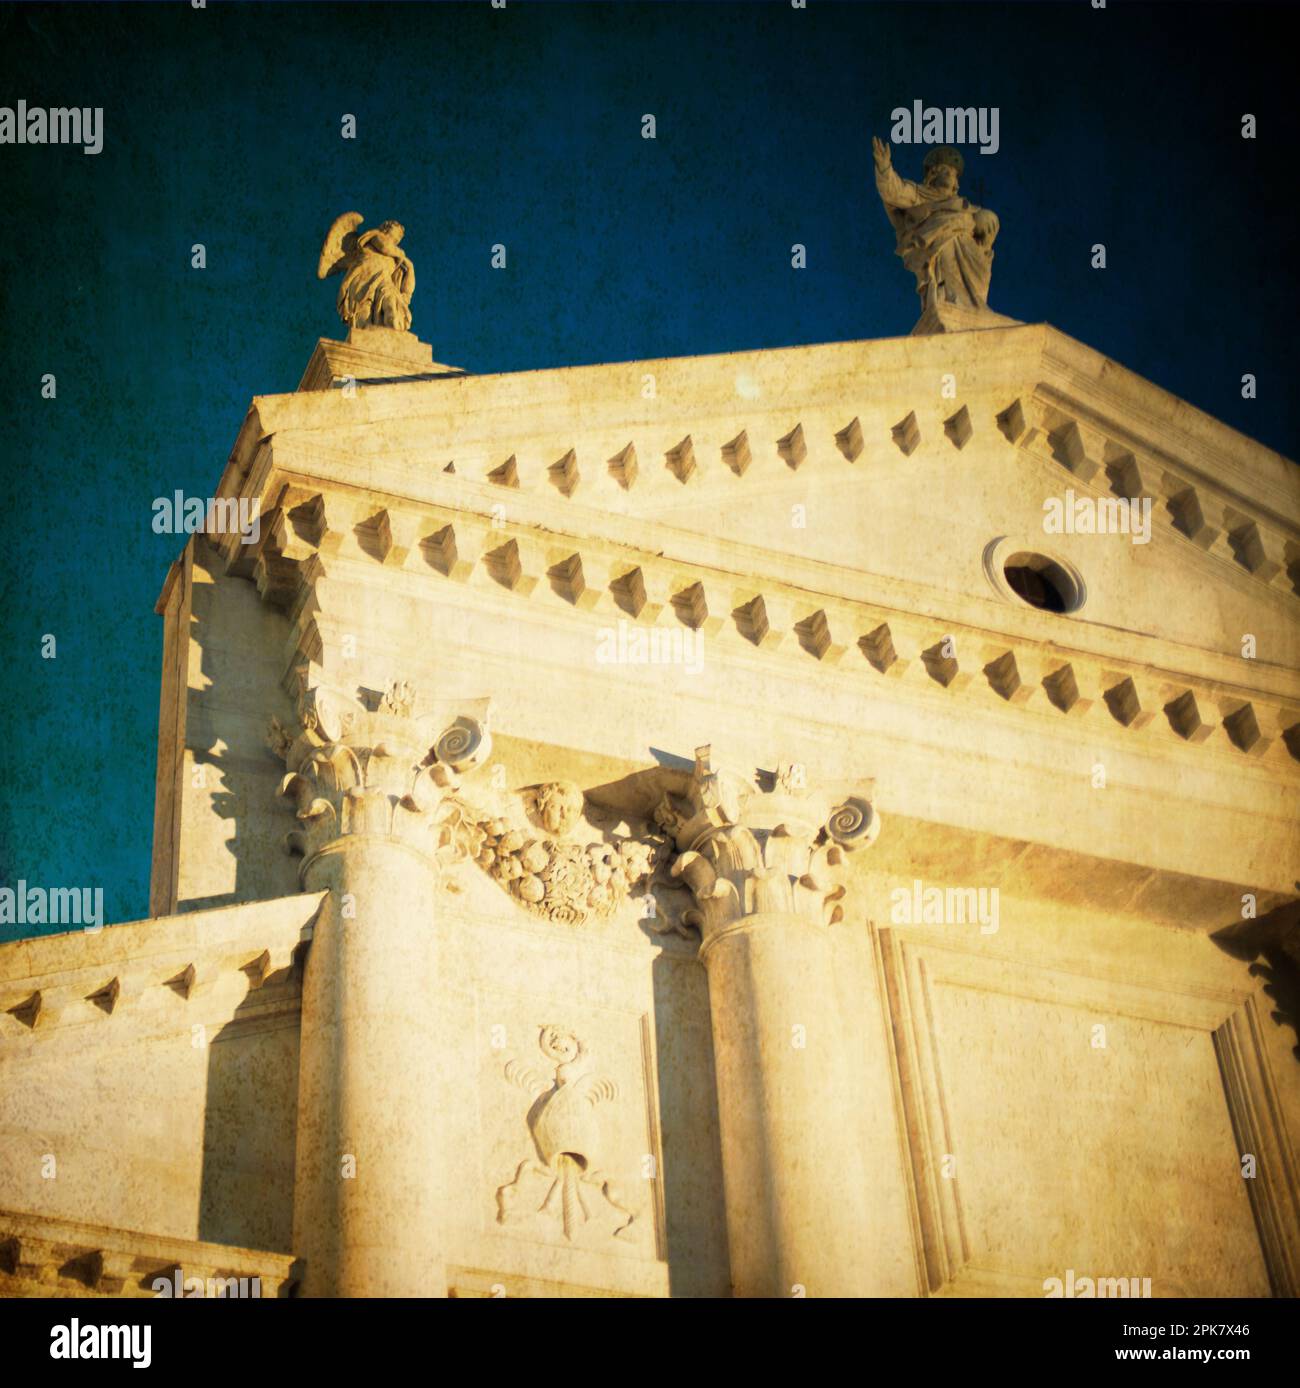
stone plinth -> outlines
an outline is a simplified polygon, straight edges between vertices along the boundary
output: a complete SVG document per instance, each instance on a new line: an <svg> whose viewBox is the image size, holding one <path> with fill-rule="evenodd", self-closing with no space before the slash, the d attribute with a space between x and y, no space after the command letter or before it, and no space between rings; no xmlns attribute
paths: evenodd
<svg viewBox="0 0 1300 1388"><path fill-rule="evenodd" d="M351 380L359 384L375 384L465 374L461 369L433 361L432 347L412 333L385 327L354 328L350 328L346 343L324 338L319 340L297 390L302 391L329 389Z"/></svg>

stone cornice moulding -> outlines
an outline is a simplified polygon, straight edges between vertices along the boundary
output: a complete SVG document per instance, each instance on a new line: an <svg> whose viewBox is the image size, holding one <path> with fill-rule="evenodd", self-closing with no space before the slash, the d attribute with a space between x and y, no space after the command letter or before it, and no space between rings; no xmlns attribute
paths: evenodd
<svg viewBox="0 0 1300 1388"><path fill-rule="evenodd" d="M291 1254L165 1236L14 1211L0 1210L0 1294L89 1297L158 1298L152 1284L157 1277L173 1281L178 1268L183 1279L202 1278L206 1294L208 1279L259 1278L262 1298L289 1297L302 1268Z"/></svg>
<svg viewBox="0 0 1300 1388"><path fill-rule="evenodd" d="M1047 386L1029 384L998 409L981 410L975 425L964 405L948 421L960 416L967 432L977 428L997 434L999 447L1013 447L1048 481L1097 497L1146 495L1152 499L1159 545L1176 536L1184 562L1202 566L1252 600L1264 599L1294 616L1294 574L1300 559L1300 531L1285 516L1300 505L1300 469L1294 490L1278 497L1282 512L1262 507L1191 469L1162 447L1135 442L1133 434L1107 420L1091 418L1081 406ZM547 528L600 532L607 517L619 517L638 534L658 527L705 542L714 538L658 520L652 511L681 504L679 487L653 468L641 475L660 478L649 514L624 505L592 504L592 488L550 486L557 463L528 478L514 472L509 486L496 479L431 467L427 456L386 449L382 454L357 456L326 429L320 442L295 432L273 439L275 477L309 489L324 481L421 505L431 502L487 512L520 509L525 499ZM789 478L765 469L748 468L742 481L728 466L711 466L708 483L693 482L696 505L734 505L741 485L749 502L787 487ZM240 493L266 507L272 498L272 445L265 444ZM585 467L592 468L586 443L570 430L542 455L566 455L559 460L578 474L575 449L581 441ZM1072 430L1080 457L1070 460L1054 445L1057 432ZM238 540L224 535L219 540L228 558L233 557ZM518 429L510 435L517 454L526 436ZM1195 513L1199 538L1192 538L1187 511ZM834 466L856 468L860 481L869 474L840 458ZM931 411L937 419L951 412L950 403ZM620 498L612 486L598 502ZM801 562L802 557L781 552L781 561ZM599 455L614 447L612 435L597 451ZM681 425L669 429L663 438L677 438ZM782 413L774 427L779 429L789 420Z"/></svg>
<svg viewBox="0 0 1300 1388"><path fill-rule="evenodd" d="M582 621L684 622L681 595L694 589L707 599L706 631L730 658L831 659L858 671L932 682L956 694L986 685L1009 707L1029 703L1090 720L1110 736L1155 724L1186 742L1199 745L1221 730L1212 750L1263 757L1289 772L1300 721L1300 676L1282 667L1252 660L1250 686L1240 681L1246 662L1147 638L1152 660L1144 665L1110 653L1106 646L1129 648L1109 631L1083 622L1071 624L1079 645L1009 636L1006 632L928 617L915 608L899 611L861 602L828 602L789 585L757 584L738 573L698 576L701 570L663 555L592 553L592 543L516 524L494 528L482 516L467 522L453 512L402 520L403 545L395 549L391 513L381 512L388 550L362 549L356 522L370 507L348 506L342 524L334 524L330 558L322 560L317 543L289 533L278 511L267 513L263 550L241 557L268 598L275 599L268 575L274 570L284 604L295 624L287 663L303 658L326 664L319 642L327 621L312 588L331 572L337 582L365 582L370 571L415 596L434 595L426 585L450 578L464 603L475 593L490 606L524 597ZM656 610L630 613L616 595L614 573L636 571ZM453 574L425 549L431 537L453 534L457 569ZM1008 607L1018 628L1059 625L1059 618ZM491 569L490 555L509 549L518 574L513 578ZM985 599L954 600L951 609L998 606ZM761 602L762 639L745 613ZM956 641L956 658L936 656L946 636ZM559 568L577 559L576 578L560 580ZM342 498L316 498L336 518ZM1154 663L1170 653L1185 669Z"/></svg>
<svg viewBox="0 0 1300 1388"><path fill-rule="evenodd" d="M1053 408L1105 437L1107 441L1136 454L1140 467L1143 458L1155 467L1156 482L1165 470L1225 502L1258 513L1268 524L1286 532L1289 537L1300 536L1294 510L1300 497L1300 467L1275 455L1291 471L1276 479L1256 479L1239 469L1217 476L1209 470L1222 460L1186 434L1174 441L1164 435L1150 436L1116 418L1101 405L1094 405L1084 396L1073 396L1049 381L1035 384L1032 399ZM1096 477L1096 489L1103 493L1111 490L1103 476ZM1147 494L1157 495L1161 490L1158 486Z"/></svg>
<svg viewBox="0 0 1300 1388"><path fill-rule="evenodd" d="M1212 568L1217 580L1252 598L1267 596L1294 621L1294 574L1300 561L1300 532L1291 517L1300 512L1300 469L1291 464L1294 485L1280 490L1275 509L1224 487L1218 479L1191 467L1162 443L1152 443L1050 386L1040 383L1026 400L1016 402L1014 424L998 416L1003 433L1047 475L1057 475L1075 491L1094 497L1150 498L1161 533L1176 536L1186 561Z"/></svg>
<svg viewBox="0 0 1300 1388"><path fill-rule="evenodd" d="M635 393L624 392L595 402L578 385L640 372L657 373L764 370L771 373L803 356L807 375L794 413L834 407L849 420L842 373L863 368L862 355L870 357L874 399L895 374L903 386L928 369L942 371L953 367L952 338L885 339L483 376L465 376L437 382L387 386L336 399L329 393L314 393L305 409L300 395L255 396L222 481L221 496L243 491L254 452L272 434L302 429L309 432L406 418L425 422L425 434L441 418L452 456L477 437L501 439L512 432L501 423L518 414L518 382L525 377L531 390L530 418L554 406L566 412L564 425L572 434L602 432L602 411L610 413L609 427L619 433L667 426L660 411L637 409ZM1007 365L1018 368L1003 390L1010 408L1018 391L1039 388L1082 400L1103 427L1121 431L1154 456L1166 456L1190 483L1230 507L1259 506L1265 527L1295 529L1288 520L1296 489L1293 464L1052 327L1045 324L981 332L981 365L963 364L968 397L995 389L989 373ZM721 397L713 413L733 420L746 414L733 398ZM755 404L752 414L770 415L774 407ZM1051 376L1061 378L1066 389L1060 393Z"/></svg>
<svg viewBox="0 0 1300 1388"><path fill-rule="evenodd" d="M467 574L484 552L513 540L532 549L598 556L583 572L592 587L603 567L625 560L627 570L693 573L709 588L720 582L725 593L737 588L781 594L786 603L816 611L824 597L845 607L880 614L879 621L918 619L977 634L981 642L1031 642L1047 651L1074 652L1131 667L1132 634L979 594L946 593L905 579L864 573L803 556L779 555L779 567L790 577L771 581L753 577L772 565L772 553L760 547L706 536L666 524L592 511L583 515L592 525L576 529L573 514L544 496L529 497L528 515L500 521L491 512L502 494L490 484L466 483L459 491L450 477L439 501L385 508L374 500L375 492L347 478L348 463L341 457L324 493L320 480L275 467L266 480L266 495L272 499L289 487L291 496L319 496L324 507L336 506L344 518L340 528L332 528L334 555L361 558L367 555L352 533L362 518L383 515L417 532L396 567L434 572L438 565L417 563L421 547L446 526L470 536L462 567ZM1144 667L1177 679L1202 679L1283 701L1300 699L1300 674L1258 659L1249 662L1252 672L1276 672L1273 680L1243 685L1243 659L1146 634L1140 639L1152 658ZM251 575L258 555L275 545L277 506L265 510L262 546L223 546L234 572ZM315 546L292 536L284 552L304 559ZM536 591L546 573L535 573L526 591Z"/></svg>
<svg viewBox="0 0 1300 1388"><path fill-rule="evenodd" d="M459 517L465 525L502 529L502 541L545 531L545 539L574 544L572 553L612 544L679 568L714 568L737 582L753 584L752 575L770 567L774 557L764 548L696 533L660 522L592 510L576 514L558 494L518 493L440 473L427 477L425 491L437 500L414 502L404 495L396 508L381 508L374 498L402 485L402 469L373 463L365 480L355 477L355 461L346 455L308 449L312 473L296 470L306 460L300 449L277 442L276 451L266 450L258 498L269 522L284 486L302 494L320 493L321 482L327 483L325 496L341 509L389 516L408 528L424 526L420 540ZM778 561L788 580L763 586L802 596L802 589L862 605L864 592L872 603L980 629L987 636L1015 636L1032 640L1059 641L1063 617L978 594L951 594L896 577L872 575L816 559L781 554ZM1141 638L1160 668L1188 673L1207 662L1219 662L1221 683L1238 684L1240 660L1154 636ZM1276 587L1259 582L1236 563L1217 554L1205 557L1218 579L1256 597L1265 596L1291 614L1293 598ZM1070 619L1070 635L1105 658L1130 644L1084 619ZM254 548L227 536L221 549L237 572L249 572ZM1300 686L1262 689L1257 693L1294 700ZM509 498L509 523L498 522L502 495ZM1069 482L1088 490L1075 476Z"/></svg>
<svg viewBox="0 0 1300 1388"><path fill-rule="evenodd" d="M1255 498L1255 504L1276 509L1280 518L1295 530L1294 500L1300 481L1294 461L1259 443L1063 332L1049 327L1044 339L1042 358L1046 389L1061 389L1050 379L1053 375L1064 380L1063 396L1071 397L1092 411L1094 418L1116 428L1124 418L1151 422L1147 431L1136 433L1137 441L1154 453L1165 453L1198 475L1195 479L1230 496Z"/></svg>
<svg viewBox="0 0 1300 1388"><path fill-rule="evenodd" d="M1014 447L1047 480L1097 498L1150 496L1160 544L1176 536L1184 562L1203 567L1253 601L1262 598L1292 616L1296 567L1300 560L1300 532L1278 513L1221 488L1162 449L1133 442L1129 432L1102 419L1091 423L1083 409L1050 388L1027 386L998 411L980 412L977 425L964 405L947 422L961 418L965 441L976 427L998 433L998 447ZM590 485L579 494L578 486L552 485L557 467L579 477L577 430L565 435L542 456L565 455L526 484L516 470L507 484L492 474L479 478L430 466L428 457L387 450L378 455L362 455L341 446L327 429L322 443L295 432L262 442L240 494L267 509L280 482L315 490L325 480L345 489L398 499L417 508L434 503L488 514L527 507L547 529L579 529L584 533L618 531L611 518L638 535L658 528L705 544L738 545L674 525L625 506L593 505ZM781 475L741 481L728 466L712 466L706 483L694 483L693 499L698 507L735 504L737 486L745 486L749 502L789 486ZM660 479L650 510L675 507L683 499L657 471L642 472ZM1056 445L1056 436L1070 430L1078 457L1070 459ZM234 535L214 536L229 560L235 560L239 541ZM781 552L782 562L825 563ZM1300 476L1297 472L1297 496L1281 498L1283 504L1300 502ZM873 581L880 576L828 565ZM601 455L614 446L612 436L594 451ZM933 412L938 418L949 411L950 404ZM522 433L511 435L518 453ZM676 439L680 425L663 436Z"/></svg>
<svg viewBox="0 0 1300 1388"><path fill-rule="evenodd" d="M770 615L779 611L790 620L772 631L787 639L750 642L765 651L804 652L821 661L812 633L794 629L819 610L866 635L882 622L905 632L911 626L940 637L950 633L968 647L1028 648L1042 660L1099 662L1154 682L1205 686L1227 696L1290 703L1300 700L1300 672L1262 658L1250 661L1149 636L1141 639L1153 658L1141 663L1122 653L1133 646L1126 633L1084 622L1052 627L1059 619L977 598L954 596L946 614L933 603L910 605L895 590L869 598L851 597L747 577L743 569L725 570L646 551L619 550L600 542L508 525L494 531L484 518L444 513L434 515L425 523L426 539L450 526L459 547L456 586L446 591L481 597L488 594L541 599L554 609L626 618L650 626L671 626L676 620L671 597L698 582L708 598L708 633L714 634L737 619L730 601L734 595L765 596ZM425 578L450 577L433 561L411 555L394 568L352 545L324 562L314 577L371 586L373 580L411 597L431 596ZM480 563L490 548L506 545L515 538L521 561L521 582L514 585L485 577ZM623 576L639 571L652 615L631 612L613 591L618 580L599 581L616 570ZM583 560L584 601L575 603L554 580L555 560L576 556ZM284 607L293 622L316 615L303 600L303 582L294 579L295 599ZM989 607L1014 619L994 626L986 620ZM1058 638L1063 630L1078 638L1068 643ZM844 663L845 646L830 663ZM895 587L891 579L878 587Z"/></svg>
<svg viewBox="0 0 1300 1388"><path fill-rule="evenodd" d="M616 434L630 425L664 427L655 410L639 405L642 375L670 376L685 371L719 373L719 380L738 369L804 365L809 357L823 357L825 365L801 391L806 408L839 409L847 380L860 376L864 348L887 360L871 364L874 381L892 382L932 366L940 370L953 349L934 350L940 339L896 338L817 344L805 346L466 376L430 383L395 384L360 390L346 398L339 392L255 395L231 453L222 485L239 491L256 447L271 435L294 430L325 430L405 419L420 421L426 434L438 419L450 438L477 438L483 424L492 422L483 439L510 435L498 421L518 419L520 383L526 382L530 391L529 410L536 414L552 409L568 430L604 431L600 410L609 409L609 424ZM1035 342L1042 325L1009 330L1029 337L980 343L985 370L1009 357L1036 359ZM592 404L590 382L600 375L625 387ZM747 413L748 406L733 404L722 414ZM773 413L774 407L764 404L755 408L763 414ZM466 400L467 390L484 399Z"/></svg>
<svg viewBox="0 0 1300 1388"><path fill-rule="evenodd" d="M288 393L255 396L230 460L242 475L252 447L267 435L287 429L375 423L396 418L444 417L461 430L498 409L518 415L520 381L528 381L531 408L554 406L571 412L570 428L599 429L589 385L602 375L614 379L624 376L638 388L620 396L611 422L630 418L643 374L720 370L726 376L735 368L803 365L810 383L802 395L808 409L842 400L843 382L838 373L860 374L863 353L873 356L872 379L890 386L919 373L950 366L962 339L938 338L867 339L725 353L463 376L436 382L400 383L358 392L357 397ZM1215 459L1243 477L1250 467L1274 474L1256 481L1286 487L1288 460L1045 322L979 333L980 377L991 382L1008 361L1021 361L1031 366L1029 380L1054 371L1080 394L1093 394L1102 408L1145 415L1193 449L1199 436L1202 450L1252 459L1233 468L1230 457ZM727 414L744 408L730 403Z"/></svg>
<svg viewBox="0 0 1300 1388"><path fill-rule="evenodd" d="M325 893L315 893L51 935L36 936L0 944L0 1060L19 1055L27 1042L111 1024L136 1015L143 1001L150 1003L140 1022L150 1034L188 1032L195 1022L208 1020L205 1000L229 985L248 993L290 979L301 947L311 940L313 922ZM280 1010L289 1003L278 997L271 1010ZM219 1012L229 1014L228 1000L222 1000Z"/></svg>

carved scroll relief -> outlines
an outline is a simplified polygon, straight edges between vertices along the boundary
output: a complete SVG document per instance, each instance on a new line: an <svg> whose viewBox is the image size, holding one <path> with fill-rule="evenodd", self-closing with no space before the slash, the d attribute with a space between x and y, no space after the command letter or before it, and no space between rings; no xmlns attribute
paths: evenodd
<svg viewBox="0 0 1300 1388"><path fill-rule="evenodd" d="M637 1218L607 1172L606 1137L601 1120L601 1106L615 1104L621 1095L614 1080L598 1072L590 1049L575 1034L560 1026L542 1026L537 1043L546 1063L540 1067L513 1058L504 1066L503 1077L534 1100L524 1116L534 1151L519 1161L512 1179L498 1188L496 1196L500 1225L530 1223L536 1231L593 1247L613 1238L631 1238Z"/></svg>

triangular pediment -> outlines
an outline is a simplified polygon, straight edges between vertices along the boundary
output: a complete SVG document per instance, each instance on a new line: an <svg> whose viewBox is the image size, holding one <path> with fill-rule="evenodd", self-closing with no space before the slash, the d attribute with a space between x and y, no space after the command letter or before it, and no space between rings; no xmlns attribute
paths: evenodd
<svg viewBox="0 0 1300 1388"><path fill-rule="evenodd" d="M1066 620L1237 656L1246 634L1283 664L1294 651L1300 473L1294 465L1045 324L953 334L431 381L258 400L256 434L274 433L281 458L295 451L344 466L358 485L418 497L433 474L456 480L465 507L533 518L541 527L589 531L592 511L638 523L649 541L661 526L685 559L694 534L710 547L740 546L747 573L794 564L862 576L862 595L904 593L912 604L939 612L950 599L981 609L995 627L1001 608L1017 606L1000 567L1016 553L1044 554L1078 577L1081 604Z"/></svg>

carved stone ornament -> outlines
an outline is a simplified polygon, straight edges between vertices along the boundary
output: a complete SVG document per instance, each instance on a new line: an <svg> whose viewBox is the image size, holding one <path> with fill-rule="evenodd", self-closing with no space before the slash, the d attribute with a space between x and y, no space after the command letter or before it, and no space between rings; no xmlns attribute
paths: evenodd
<svg viewBox="0 0 1300 1388"><path fill-rule="evenodd" d="M347 835L370 834L396 838L444 862L461 860L477 851L478 837L453 794L464 775L482 762L490 752L486 700L471 709L448 703L416 713L419 702L411 684L397 680L385 690L356 699L319 681L310 667L300 672L297 731L272 718L267 743L288 767L278 793L294 805L299 825L285 839L289 849L304 856L304 864L328 844Z"/></svg>
<svg viewBox="0 0 1300 1388"><path fill-rule="evenodd" d="M656 822L673 835L678 853L670 872L690 888L696 904L681 916L682 924L698 929L705 946L722 931L747 917L768 913L801 916L820 926L843 919L844 877L847 853L873 843L879 832L879 819L867 797L854 795L835 805L802 787L802 769L782 763L775 774L760 778L759 790L711 766L709 746L698 748L694 770L684 797L665 796L655 814Z"/></svg>
<svg viewBox="0 0 1300 1388"><path fill-rule="evenodd" d="M609 918L654 870L656 846L631 837L616 838L613 842L592 842L577 836L590 829L583 816L584 800L581 790L570 782L551 782L524 791L513 808L502 814L485 815L475 820L478 865L531 912L561 924L581 924L593 918Z"/></svg>
<svg viewBox="0 0 1300 1388"><path fill-rule="evenodd" d="M599 1106L617 1101L619 1092L613 1080L593 1073L591 1052L574 1033L550 1024L540 1029L538 1045L548 1064L540 1070L512 1059L505 1067L504 1077L535 1100L525 1116L536 1153L520 1162L511 1181L497 1189L498 1222L504 1224L534 1218L554 1226L570 1243L581 1234L602 1238L626 1238L636 1219L602 1168L602 1137L598 1120Z"/></svg>

